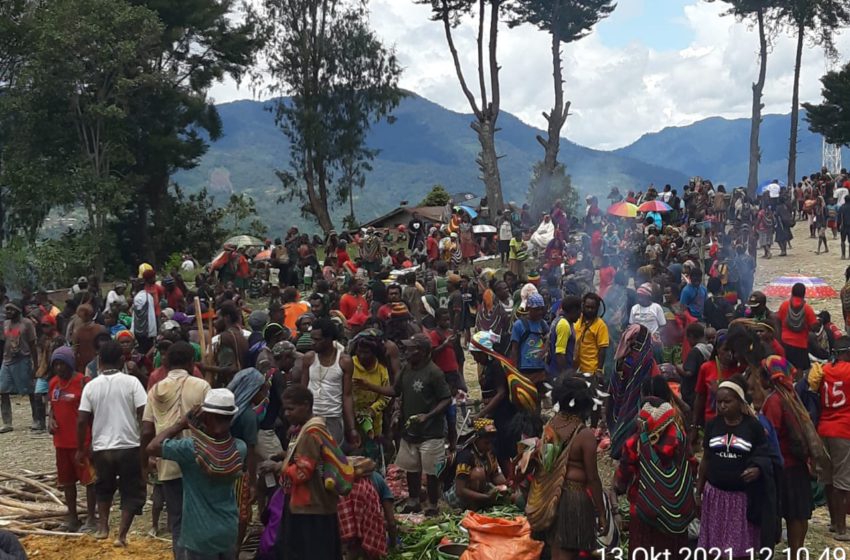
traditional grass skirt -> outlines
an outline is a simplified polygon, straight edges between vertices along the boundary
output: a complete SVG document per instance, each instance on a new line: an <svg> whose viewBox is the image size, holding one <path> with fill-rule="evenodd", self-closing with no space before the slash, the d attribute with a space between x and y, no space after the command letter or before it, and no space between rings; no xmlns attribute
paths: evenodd
<svg viewBox="0 0 850 560"><path fill-rule="evenodd" d="M724 557L740 557L749 556L751 550L759 550L759 527L747 521L747 494L742 491L733 492L720 490L706 483L703 495L698 546L705 549L714 548L722 550Z"/></svg>
<svg viewBox="0 0 850 560"><path fill-rule="evenodd" d="M591 551L597 549L596 538L596 512L591 499L584 484L565 481L557 508L556 517L552 526L547 533L547 540L553 548L557 547L564 550Z"/></svg>

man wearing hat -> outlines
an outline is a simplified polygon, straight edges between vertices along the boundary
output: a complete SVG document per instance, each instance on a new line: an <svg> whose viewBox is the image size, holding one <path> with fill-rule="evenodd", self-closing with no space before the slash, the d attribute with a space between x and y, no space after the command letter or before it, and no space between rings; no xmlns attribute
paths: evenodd
<svg viewBox="0 0 850 560"><path fill-rule="evenodd" d="M194 365L194 348L187 342L180 341L172 344L167 350L166 359L169 369L167 377L155 385L148 391L146 404L142 419L141 447L143 452L155 435L171 427L184 413L202 404L211 389L207 381L190 375ZM161 460L156 463L157 482L161 484L168 513L168 520L175 558L181 558L180 539L181 523L183 508L183 494L181 470L177 463L167 460Z"/></svg>
<svg viewBox="0 0 850 560"><path fill-rule="evenodd" d="M775 334L781 332L779 318L767 306L767 299L765 294L760 291L753 291L747 301L748 312L747 317L759 322L768 324L772 326Z"/></svg>
<svg viewBox="0 0 850 560"><path fill-rule="evenodd" d="M6 319L4 323L5 344L2 363L0 367L0 415L2 419L1 434L13 431L12 421L11 394L29 395L33 419L33 430L38 429L39 406L33 393L33 372L38 368L38 358L36 344L36 332L34 324L22 315L23 305L19 299L5 303Z"/></svg>
<svg viewBox="0 0 850 560"><path fill-rule="evenodd" d="M235 560L238 556L238 513L234 482L242 475L242 468L247 456L247 447L244 442L230 436L230 423L238 411L232 391L223 389L210 389L200 406L192 409L173 425L161 431L146 448L148 455L176 462L182 473L183 507L190 515L182 516L178 545L187 560Z"/></svg>
<svg viewBox="0 0 850 560"><path fill-rule="evenodd" d="M114 285L113 289L108 292L106 303L106 310L112 310L114 305L116 316L119 310L127 305L127 299L125 294L126 290L126 283L122 281L117 281Z"/></svg>
<svg viewBox="0 0 850 560"><path fill-rule="evenodd" d="M543 297L535 291L527 297L526 304L527 316L515 321L511 331L511 341L509 349L509 356L518 369L533 382L538 385L542 384L546 377L545 368L546 340L549 327L543 318L545 313L545 303Z"/></svg>
<svg viewBox="0 0 850 560"><path fill-rule="evenodd" d="M507 493L506 480L494 455L495 443L497 432L493 419L487 418L477 418L474 423L474 437L457 453L455 470L456 470L454 486L445 494L446 500L453 508L468 509L475 511L496 505Z"/></svg>
<svg viewBox="0 0 850 560"><path fill-rule="evenodd" d="M425 515L436 515L440 491L438 476L445 462L445 438L446 426L445 413L451 402L451 393L443 373L431 360L432 343L427 335L419 333L402 342L407 358L407 363L392 387L382 387L359 380L354 381L359 388L390 397L400 396L402 436L396 463L407 475L409 499L403 511L408 513L421 511L420 494L422 472L426 473L428 502Z"/></svg>

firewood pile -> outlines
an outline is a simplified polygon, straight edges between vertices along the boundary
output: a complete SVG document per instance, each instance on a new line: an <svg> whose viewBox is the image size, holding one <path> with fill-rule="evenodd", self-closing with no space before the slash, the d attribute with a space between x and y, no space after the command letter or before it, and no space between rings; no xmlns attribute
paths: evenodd
<svg viewBox="0 0 850 560"><path fill-rule="evenodd" d="M28 471L18 474L0 471L0 528L19 535L37 534L48 535L77 535L72 533L64 533L57 530L62 523L67 512L62 491L56 488L56 471L39 473ZM85 506L83 502L79 507L79 511L85 511Z"/></svg>

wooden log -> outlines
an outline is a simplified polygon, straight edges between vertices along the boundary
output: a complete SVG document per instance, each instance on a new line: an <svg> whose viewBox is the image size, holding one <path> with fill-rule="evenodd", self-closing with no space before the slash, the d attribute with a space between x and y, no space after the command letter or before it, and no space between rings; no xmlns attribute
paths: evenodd
<svg viewBox="0 0 850 560"><path fill-rule="evenodd" d="M26 535L29 534L51 536L81 537L86 535L86 533L75 533L55 531L40 529L20 529L12 527L7 529L10 533Z"/></svg>
<svg viewBox="0 0 850 560"><path fill-rule="evenodd" d="M30 492L7 486L0 485L0 493L10 494L36 501L39 501L47 499L45 495Z"/></svg>
<svg viewBox="0 0 850 560"><path fill-rule="evenodd" d="M21 475L17 475L1 471L0 472L0 477L17 480L26 484L28 484L43 491L56 503L61 506L65 504L55 495L50 487L43 483Z"/></svg>

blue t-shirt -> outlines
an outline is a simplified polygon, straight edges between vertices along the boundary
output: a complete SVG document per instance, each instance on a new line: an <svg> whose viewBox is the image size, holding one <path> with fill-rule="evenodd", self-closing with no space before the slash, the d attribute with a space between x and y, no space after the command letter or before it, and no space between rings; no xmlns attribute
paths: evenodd
<svg viewBox="0 0 850 560"><path fill-rule="evenodd" d="M545 355L545 339L548 331L548 327L545 321L517 320L513 326L511 336L511 341L518 343L519 347L518 352L518 366L520 370L539 370L544 369L545 365L544 359ZM528 328L526 331L526 324Z"/></svg>
<svg viewBox="0 0 850 560"><path fill-rule="evenodd" d="M707 295L707 290L703 285L695 286L689 283L682 290L680 296L680 303L686 307L692 316L698 320L702 320L703 312Z"/></svg>
<svg viewBox="0 0 850 560"><path fill-rule="evenodd" d="M381 502L388 501L394 501L394 495L381 474L375 471L370 474L372 484L375 488Z"/></svg>
<svg viewBox="0 0 850 560"><path fill-rule="evenodd" d="M182 470L183 490L183 510L181 534L179 545L197 554L204 555L214 555L228 553L236 550L238 535L238 513L234 479L212 477L206 474L197 463L194 444L191 439L170 439L163 442L162 458L177 462ZM242 440L236 439L236 445L244 463L247 456L247 447Z"/></svg>

